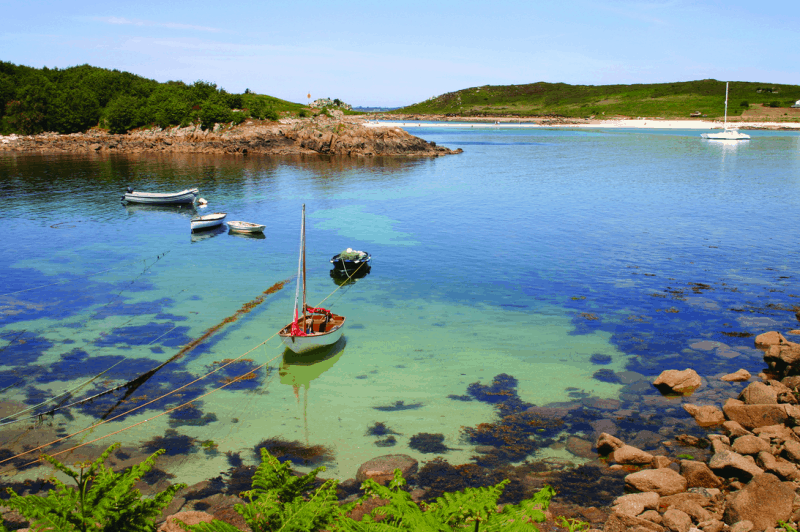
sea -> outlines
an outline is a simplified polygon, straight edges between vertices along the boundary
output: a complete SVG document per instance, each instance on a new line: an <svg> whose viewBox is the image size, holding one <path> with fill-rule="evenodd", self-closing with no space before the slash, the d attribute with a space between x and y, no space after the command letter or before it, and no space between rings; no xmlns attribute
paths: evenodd
<svg viewBox="0 0 800 532"><path fill-rule="evenodd" d="M426 463L559 472L599 463L592 443L604 431L658 454L703 456L704 450L683 445L706 434L681 407L687 403L721 405L746 385L718 379L743 367L755 376L766 368L753 336L775 329L795 340L800 306L800 133L752 130L751 140L735 143L705 140L689 130L462 128L408 123L412 134L464 153L433 158L268 157L196 154L0 154L0 484L11 485L53 474L37 457L45 452L68 464L94 458L114 442L122 445L111 460L124 465L166 448L158 463L159 478L191 484L210 478L232 479L234 469L256 465L263 447L305 472L323 464L325 478L353 479L360 465L384 454L404 454ZM285 349L276 333L294 317L302 205L307 211L307 301L347 317L343 337L332 347L301 357ZM140 191L165 192L198 187L206 208L125 205L119 200L128 186ZM689 397L666 397L650 384L663 370L692 368L701 375L704 385ZM242 236L221 228L192 235L190 217L214 212L267 226L262 236ZM372 254L369 268L345 278L332 270L330 258L348 247Z"/></svg>

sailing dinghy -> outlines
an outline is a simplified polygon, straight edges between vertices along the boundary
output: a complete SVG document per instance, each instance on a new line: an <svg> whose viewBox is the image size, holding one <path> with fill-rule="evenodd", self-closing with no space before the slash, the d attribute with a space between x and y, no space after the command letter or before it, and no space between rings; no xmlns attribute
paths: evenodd
<svg viewBox="0 0 800 532"><path fill-rule="evenodd" d="M342 334L345 317L334 314L327 309L310 307L306 304L306 276L305 253L305 205L303 205L302 214L300 255L298 263L297 283L293 321L280 330L279 334L283 342L291 351L300 354L322 347L331 345L338 341ZM302 306L298 311L298 305L302 287Z"/></svg>

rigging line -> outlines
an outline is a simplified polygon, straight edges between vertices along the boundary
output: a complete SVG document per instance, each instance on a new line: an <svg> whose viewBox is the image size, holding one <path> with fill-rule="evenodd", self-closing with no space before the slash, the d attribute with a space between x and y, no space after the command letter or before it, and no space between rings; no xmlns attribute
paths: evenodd
<svg viewBox="0 0 800 532"><path fill-rule="evenodd" d="M90 426L58 439L23 452L8 458L0 460L0 464L2 464L60 442L77 435L88 431L126 415L158 401L190 386L198 382L230 365L259 348L278 335L278 331L265 340L233 360L192 381L161 396L133 408L114 417L103 420ZM179 406L181 407L202 398L234 382L244 376L243 375L224 385ZM245 375L262 368L270 363L281 355L277 355L266 363L253 370L248 371ZM172 411L180 407L176 407L160 414L151 419ZM115 434L127 429L123 429L111 434ZM141 422L127 428L139 425L144 422ZM97 440L91 442L87 442L81 445L85 445Z"/></svg>
<svg viewBox="0 0 800 532"><path fill-rule="evenodd" d="M97 272L92 273L87 275L63 281L20 290L4 294L0 294L0 297L3 297L20 293L57 285L66 284L81 279L83 279L118 269L138 261L139 259L127 262L121 265ZM169 250L159 255L162 256L169 252Z"/></svg>
<svg viewBox="0 0 800 532"><path fill-rule="evenodd" d="M39 407L63 396L70 396L76 391L100 377L121 363L127 360L123 357L120 361L78 386L26 409L1 419L0 427L18 422L40 417L43 415L53 415L58 411L72 407L91 400L126 386L128 383L104 391L87 398L72 403L67 405L59 405L53 409L33 414L24 418L12 419L19 415ZM177 325L150 342L139 347L150 345L157 340L173 331Z"/></svg>

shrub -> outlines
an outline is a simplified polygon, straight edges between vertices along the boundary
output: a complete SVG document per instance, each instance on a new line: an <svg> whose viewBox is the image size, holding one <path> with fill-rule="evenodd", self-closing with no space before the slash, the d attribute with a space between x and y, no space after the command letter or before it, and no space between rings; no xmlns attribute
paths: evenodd
<svg viewBox="0 0 800 532"><path fill-rule="evenodd" d="M776 108L780 107L780 102L776 101L773 101L769 103L769 107L772 108Z"/></svg>
<svg viewBox="0 0 800 532"><path fill-rule="evenodd" d="M159 450L140 464L117 474L103 463L120 444L112 444L96 461L77 464L79 471L75 471L49 456L43 454L41 458L75 481L77 489L67 485L56 478L51 479L58 489L49 491L46 497L35 495L19 496L11 488L7 488L10 498L5 501L0 501L0 505L16 510L31 522L31 528L38 530L57 530L61 532L119 532L152 531L156 529L155 521L160 515L162 510L169 505L176 491L183 488L185 484L173 485L151 499L142 499L141 494L134 484L153 468L155 459L165 451Z"/></svg>
<svg viewBox="0 0 800 532"><path fill-rule="evenodd" d="M199 118L201 122L202 129L214 128L213 127L215 123L221 123L233 121L233 114L230 108L218 98L212 98L205 102L202 107L199 114Z"/></svg>
<svg viewBox="0 0 800 532"><path fill-rule="evenodd" d="M739 105L744 108L749 108L749 102L745 100L746 101L741 101Z"/></svg>
<svg viewBox="0 0 800 532"><path fill-rule="evenodd" d="M308 116L306 111L305 109L301 109L298 113L298 117L303 118L307 117Z"/></svg>

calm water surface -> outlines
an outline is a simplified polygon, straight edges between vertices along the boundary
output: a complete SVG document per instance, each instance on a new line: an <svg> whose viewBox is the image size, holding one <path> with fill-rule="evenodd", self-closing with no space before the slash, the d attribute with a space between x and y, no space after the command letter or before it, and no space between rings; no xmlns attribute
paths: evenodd
<svg viewBox="0 0 800 532"><path fill-rule="evenodd" d="M268 159L213 156L0 156L0 415L6 416L0 429L4 458L153 402L45 450L54 452L128 429L65 455L78 460L117 440L131 456L168 447L160 466L181 481L192 482L224 473L237 452L246 465L255 463L254 448L269 438L329 449L322 458L331 477L350 478L363 461L382 454L405 453L424 461L441 455L453 464L484 460L476 444L503 445L490 438L468 438L468 428L497 421L509 396L516 411L548 405L566 409L563 425L530 431L531 449L505 458L577 465L587 460L564 449L568 434L591 440L601 428L655 450L676 433L697 431L677 400L663 399L646 381L666 369L694 368L707 380L692 401L718 405L742 386L719 383L718 375L744 368L755 374L763 369L762 355L746 335L797 327L793 307L800 304L797 213L800 206L800 136L794 133L754 132L750 142L730 145L701 140L695 131L467 130L413 126L412 133L465 153L431 160ZM279 282L293 278L297 263L301 204L308 205L308 298L348 317L343 341L313 359L292 359L273 335L290 320L295 288L293 281L142 382L65 409L61 407L126 383L162 363ZM119 198L127 185L150 191L172 191L197 186L210 205L201 212L227 211L229 219L266 224L265 239L236 236L223 230L192 236L188 227L193 210L120 205ZM348 247L370 251L374 258L370 274L342 287L330 275L329 257ZM35 467L20 473L7 462L0 466L7 478L45 474ZM393 442L367 432L378 421L394 431ZM241 360L204 379L193 381L257 346ZM200 398L241 374L248 378ZM153 416L193 400L192 404L167 415ZM158 397L188 383L179 393Z"/></svg>

